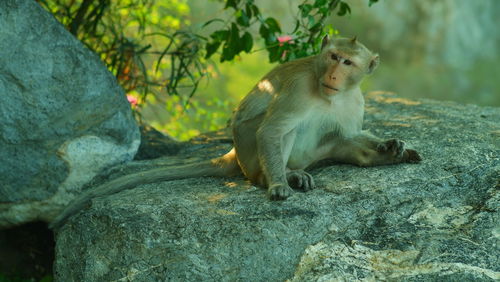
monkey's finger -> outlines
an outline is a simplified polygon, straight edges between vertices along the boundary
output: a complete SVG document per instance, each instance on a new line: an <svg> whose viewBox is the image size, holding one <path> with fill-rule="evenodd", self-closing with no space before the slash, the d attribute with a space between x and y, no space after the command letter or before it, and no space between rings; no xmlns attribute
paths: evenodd
<svg viewBox="0 0 500 282"><path fill-rule="evenodd" d="M299 174L298 174L294 177L296 177L297 185L298 188L304 187L303 186L305 183L303 179L303 176Z"/></svg>
<svg viewBox="0 0 500 282"><path fill-rule="evenodd" d="M312 176L313 175L308 174L309 182L309 190L315 189L316 187L314 179Z"/></svg>
<svg viewBox="0 0 500 282"><path fill-rule="evenodd" d="M304 174L302 177L302 186L300 188L304 191L310 190L309 189L309 180L307 176L307 175Z"/></svg>
<svg viewBox="0 0 500 282"><path fill-rule="evenodd" d="M288 185L278 184L279 185L274 185L269 187L268 191L269 197L272 200L284 200L290 196L293 191Z"/></svg>
<svg viewBox="0 0 500 282"><path fill-rule="evenodd" d="M418 152L412 149L406 149L405 152L407 156L406 157L406 162L413 163L419 163L421 160L422 162L422 158L418 153Z"/></svg>
<svg viewBox="0 0 500 282"><path fill-rule="evenodd" d="M377 145L377 151L380 152L384 153L389 152L393 152L396 145L397 141L396 139L389 139Z"/></svg>
<svg viewBox="0 0 500 282"><path fill-rule="evenodd" d="M398 140L397 141L397 146L395 152L396 150L396 155L399 159L400 158L403 156L403 153L405 149L405 145L406 145L404 141Z"/></svg>
<svg viewBox="0 0 500 282"><path fill-rule="evenodd" d="M377 146L376 150L379 152L386 152L388 149L385 143L379 143Z"/></svg>
<svg viewBox="0 0 500 282"><path fill-rule="evenodd" d="M392 139L388 141L387 142L388 151L393 152L393 154L397 157L401 157L404 150L405 144L405 142L397 139Z"/></svg>
<svg viewBox="0 0 500 282"><path fill-rule="evenodd" d="M304 177L304 183L303 187L302 187L304 191L307 191L312 189L313 187L313 183L312 176L309 174L304 172L303 179Z"/></svg>
<svg viewBox="0 0 500 282"><path fill-rule="evenodd" d="M405 142L397 139L391 139L377 145L377 151L383 153L389 153L393 156L399 159L403 158L403 154L405 150Z"/></svg>

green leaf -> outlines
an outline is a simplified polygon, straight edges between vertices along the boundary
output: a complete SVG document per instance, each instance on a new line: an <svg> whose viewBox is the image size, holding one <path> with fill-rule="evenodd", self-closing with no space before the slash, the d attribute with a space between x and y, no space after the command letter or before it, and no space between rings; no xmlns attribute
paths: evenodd
<svg viewBox="0 0 500 282"><path fill-rule="evenodd" d="M316 0L314 4L314 7L317 8L325 5L327 1L328 0Z"/></svg>
<svg viewBox="0 0 500 282"><path fill-rule="evenodd" d="M238 41L239 39L239 31L238 26L234 23L232 23L231 26L230 37L231 41Z"/></svg>
<svg viewBox="0 0 500 282"><path fill-rule="evenodd" d="M249 27L250 26L250 22L248 16L247 16L245 11L243 10L239 10L236 14L237 17L236 20L238 24L245 27Z"/></svg>
<svg viewBox="0 0 500 282"><path fill-rule="evenodd" d="M227 7L233 7L231 8L237 9L237 6L240 0L226 0L226 4L224 8L225 9L229 8Z"/></svg>
<svg viewBox="0 0 500 282"><path fill-rule="evenodd" d="M239 35L239 31L238 26L234 23L232 23L231 30L230 38L228 42L228 47L232 49L235 55L239 53L239 52L243 50L243 44L241 44L241 41Z"/></svg>
<svg viewBox="0 0 500 282"><path fill-rule="evenodd" d="M221 41L215 41L206 44L206 52L205 59L207 59L213 55L217 50L221 44Z"/></svg>
<svg viewBox="0 0 500 282"><path fill-rule="evenodd" d="M261 17L260 11L259 10L257 6L255 5L251 5L251 6L253 13L254 16L260 19Z"/></svg>
<svg viewBox="0 0 500 282"><path fill-rule="evenodd" d="M209 36L215 41L223 41L227 40L230 32L227 30L219 30L214 32Z"/></svg>
<svg viewBox="0 0 500 282"><path fill-rule="evenodd" d="M301 17L305 18L306 17L308 16L310 12L313 8L314 7L310 4L302 4L298 6L301 12Z"/></svg>
<svg viewBox="0 0 500 282"><path fill-rule="evenodd" d="M245 11L248 17L248 18L252 18L252 6L254 6L248 3L245 6Z"/></svg>
<svg viewBox="0 0 500 282"><path fill-rule="evenodd" d="M339 11L337 14L339 16L343 16L347 13L351 14L351 10L348 4L344 2L340 2L340 6Z"/></svg>
<svg viewBox="0 0 500 282"><path fill-rule="evenodd" d="M224 23L225 22L221 19L217 18L210 20L203 24L202 27L205 27L214 22L220 22Z"/></svg>
<svg viewBox="0 0 500 282"><path fill-rule="evenodd" d="M310 26L309 31L313 33L318 31L322 26L322 22L319 22L317 23L311 27Z"/></svg>
<svg viewBox="0 0 500 282"><path fill-rule="evenodd" d="M291 61L295 59L296 59L295 50L287 50L283 57L282 57L280 61L285 62Z"/></svg>
<svg viewBox="0 0 500 282"><path fill-rule="evenodd" d="M234 49L229 47L226 43L223 47L220 62L229 61L233 59L235 55Z"/></svg>
<svg viewBox="0 0 500 282"><path fill-rule="evenodd" d="M369 7L370 7L374 4L378 2L378 0L369 0Z"/></svg>
<svg viewBox="0 0 500 282"><path fill-rule="evenodd" d="M260 28L259 29L259 33L263 39L264 38L267 42L267 39L269 35L269 30L265 24L261 24Z"/></svg>
<svg viewBox="0 0 500 282"><path fill-rule="evenodd" d="M278 22L274 18L270 17L268 17L265 21L265 23L269 26L269 30L272 32L276 32L280 33L281 31L281 29Z"/></svg>
<svg viewBox="0 0 500 282"><path fill-rule="evenodd" d="M328 8L329 7L322 7L318 9L319 13L323 15L328 15L330 11Z"/></svg>
<svg viewBox="0 0 500 282"><path fill-rule="evenodd" d="M311 27L315 25L315 20L313 16L311 15L309 15L308 18L308 26Z"/></svg>
<svg viewBox="0 0 500 282"><path fill-rule="evenodd" d="M271 46L273 47L268 47L267 50L269 54L269 61L271 62L275 62L279 60L281 56L281 54L279 46Z"/></svg>
<svg viewBox="0 0 500 282"><path fill-rule="evenodd" d="M252 50L253 44L253 39L252 35L248 32L245 32L245 33L242 38L243 46L243 50L247 53L248 53Z"/></svg>

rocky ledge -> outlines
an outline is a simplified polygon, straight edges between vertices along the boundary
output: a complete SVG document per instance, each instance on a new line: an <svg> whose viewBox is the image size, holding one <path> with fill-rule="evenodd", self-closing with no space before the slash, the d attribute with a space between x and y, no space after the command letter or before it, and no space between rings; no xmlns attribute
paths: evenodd
<svg viewBox="0 0 500 282"><path fill-rule="evenodd" d="M366 168L325 163L310 170L319 187L308 193L298 192L284 202L269 202L264 190L253 186L241 178L196 178L145 185L113 195L93 200L91 206L72 218L57 234L55 276L58 281L355 281L500 281L499 219L500 139L500 109L426 100L406 100L390 93L374 92L367 95L366 127L377 135L388 138L399 137L420 152L424 159L423 163ZM148 161L138 161L117 169L110 177L155 166L189 162L211 157L227 150L231 144L222 142L209 142L204 145L185 146L174 156Z"/></svg>

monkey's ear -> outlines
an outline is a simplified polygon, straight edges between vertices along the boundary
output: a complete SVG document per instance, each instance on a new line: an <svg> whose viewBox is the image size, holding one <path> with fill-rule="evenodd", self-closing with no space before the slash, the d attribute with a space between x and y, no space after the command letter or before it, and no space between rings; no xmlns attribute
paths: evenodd
<svg viewBox="0 0 500 282"><path fill-rule="evenodd" d="M326 45L327 46L330 40L328 34L324 36L322 40L322 44L321 49L322 51Z"/></svg>
<svg viewBox="0 0 500 282"><path fill-rule="evenodd" d="M380 59L378 54L374 54L376 55L372 56L368 69L368 72L369 74L372 73L379 64L380 63Z"/></svg>

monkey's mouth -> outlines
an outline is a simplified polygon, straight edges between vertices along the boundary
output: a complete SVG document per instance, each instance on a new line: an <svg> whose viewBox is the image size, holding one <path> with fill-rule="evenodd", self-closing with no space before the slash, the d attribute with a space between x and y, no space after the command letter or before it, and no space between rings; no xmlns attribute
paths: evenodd
<svg viewBox="0 0 500 282"><path fill-rule="evenodd" d="M328 85L324 83L322 83L322 86L329 89L336 91L340 91L338 89Z"/></svg>

